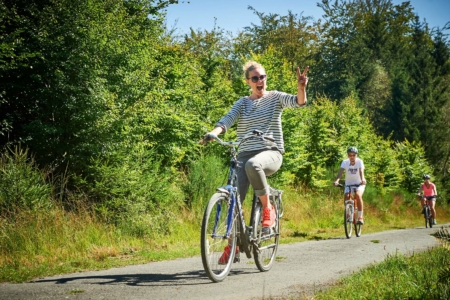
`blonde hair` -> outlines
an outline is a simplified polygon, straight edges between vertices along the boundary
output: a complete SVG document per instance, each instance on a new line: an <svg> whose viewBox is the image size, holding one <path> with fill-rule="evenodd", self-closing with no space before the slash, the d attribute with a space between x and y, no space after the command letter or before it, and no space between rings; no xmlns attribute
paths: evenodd
<svg viewBox="0 0 450 300"><path fill-rule="evenodd" d="M265 71L265 70L262 65L254 61L247 61L244 65L243 67L244 75L246 79L249 79L249 73L254 70L259 68Z"/></svg>

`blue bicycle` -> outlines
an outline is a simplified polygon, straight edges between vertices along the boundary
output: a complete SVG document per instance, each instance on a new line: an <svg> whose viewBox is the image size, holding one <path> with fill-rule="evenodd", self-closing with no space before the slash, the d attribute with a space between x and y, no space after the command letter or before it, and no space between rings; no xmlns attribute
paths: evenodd
<svg viewBox="0 0 450 300"><path fill-rule="evenodd" d="M246 225L237 186L237 170L238 166L237 155L239 146L250 139L262 139L270 143L274 140L266 136L260 131L256 130L238 142L225 142L214 135L209 135L208 137L229 148L231 157L227 185L218 188L216 193L210 198L204 213L201 232L201 254L203 266L208 277L214 282L219 282L225 279L230 272L232 263L240 261L240 253L245 253L248 258L252 258L252 253L257 267L262 272L270 270L275 260L280 234L280 219L283 214L282 191L270 188L270 200L276 211L276 220L273 227L267 228L262 228L263 209L258 197L254 195L253 199L251 216L249 226ZM230 257L223 257L223 251L228 247Z"/></svg>

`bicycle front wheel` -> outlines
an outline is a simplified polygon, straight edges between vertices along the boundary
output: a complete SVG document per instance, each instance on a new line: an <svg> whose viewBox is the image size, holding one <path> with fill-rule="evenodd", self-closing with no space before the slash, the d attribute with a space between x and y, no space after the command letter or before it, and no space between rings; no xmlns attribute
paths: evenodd
<svg viewBox="0 0 450 300"><path fill-rule="evenodd" d="M428 208L428 223L430 228L434 227L433 226L433 219L432 215L431 210L432 209Z"/></svg>
<svg viewBox="0 0 450 300"><path fill-rule="evenodd" d="M221 193L216 193L211 198L206 208L202 222L201 237L201 256L204 269L208 277L214 282L219 282L224 280L231 270L231 264L234 262L236 250L236 228L234 220L234 213L229 219L230 207L230 201L228 195ZM232 222L231 235L227 237L228 222Z"/></svg>
<svg viewBox="0 0 450 300"><path fill-rule="evenodd" d="M430 222L430 225L433 223L428 220L430 220L430 211L428 207L425 207L424 213L425 223L425 227L428 228L428 223ZM429 227L431 228L431 226Z"/></svg>
<svg viewBox="0 0 450 300"><path fill-rule="evenodd" d="M263 214L262 216L263 211L261 203L257 203L255 211L253 228L254 232L252 238L253 242L254 240L253 252L255 263L258 269L262 272L269 271L272 267L275 260L278 246L279 242L280 230L280 221L279 210L277 206L273 203L272 204L276 211L276 218L274 226L269 228L270 227L262 228Z"/></svg>
<svg viewBox="0 0 450 300"><path fill-rule="evenodd" d="M352 234L352 226L354 217L352 211L352 206L351 204L347 204L345 205L344 214L344 227L346 236L348 239L351 238Z"/></svg>

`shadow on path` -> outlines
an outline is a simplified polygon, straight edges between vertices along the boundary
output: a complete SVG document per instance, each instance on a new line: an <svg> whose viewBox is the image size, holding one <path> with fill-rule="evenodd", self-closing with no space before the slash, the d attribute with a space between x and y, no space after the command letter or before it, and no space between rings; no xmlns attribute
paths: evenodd
<svg viewBox="0 0 450 300"><path fill-rule="evenodd" d="M122 284L130 286L171 286L169 287L178 286L213 284L209 279L203 270L194 271L172 274L129 274L105 275L70 277L36 280L31 283L43 283L68 284L68 283L85 284L112 285L118 285ZM228 276L232 276L247 272L239 270L232 270Z"/></svg>

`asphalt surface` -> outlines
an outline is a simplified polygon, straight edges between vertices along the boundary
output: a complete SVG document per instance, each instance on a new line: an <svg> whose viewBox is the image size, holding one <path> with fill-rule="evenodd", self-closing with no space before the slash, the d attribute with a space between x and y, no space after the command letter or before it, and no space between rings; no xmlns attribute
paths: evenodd
<svg viewBox="0 0 450 300"><path fill-rule="evenodd" d="M278 260L269 272L260 273L252 261L241 256L241 263L235 263L229 275L222 283L213 283L207 278L202 266L201 257L196 257L131 266L100 271L87 272L48 277L21 284L0 284L0 299L106 299L110 300L127 299L219 299L287 299L291 297L310 295L316 290L326 288L341 277L352 273L370 264L381 262L390 254L402 253L408 255L429 249L440 243L430 234L437 231L442 225L438 225L431 229L420 228L395 230L371 234L364 234L360 237L345 238L345 236L328 240L304 242L280 246L277 254Z"/></svg>

